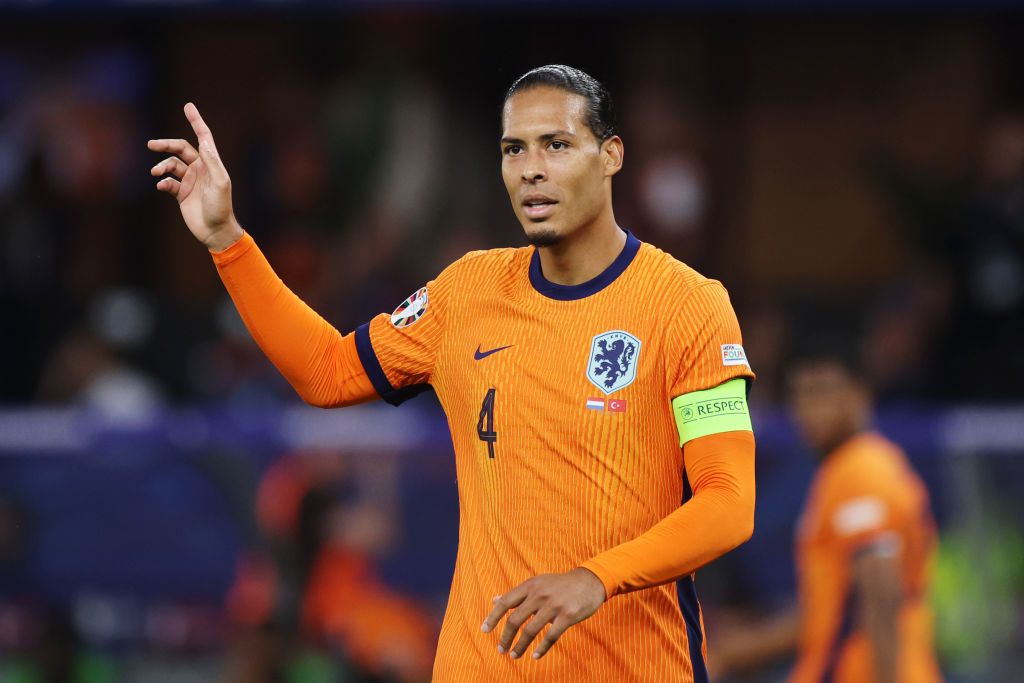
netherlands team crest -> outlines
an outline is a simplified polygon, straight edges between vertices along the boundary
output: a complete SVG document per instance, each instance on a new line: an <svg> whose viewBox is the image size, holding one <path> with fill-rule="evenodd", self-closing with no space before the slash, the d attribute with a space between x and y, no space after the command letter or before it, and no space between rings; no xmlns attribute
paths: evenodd
<svg viewBox="0 0 1024 683"><path fill-rule="evenodd" d="M423 287L414 294L409 297L396 308L391 316L391 321L394 327L399 328L403 328L413 324L420 319L427 310L428 302L428 291L426 287Z"/></svg>
<svg viewBox="0 0 1024 683"><path fill-rule="evenodd" d="M586 377L607 395L626 387L635 380L638 359L642 341L625 331L615 330L599 334L593 337Z"/></svg>

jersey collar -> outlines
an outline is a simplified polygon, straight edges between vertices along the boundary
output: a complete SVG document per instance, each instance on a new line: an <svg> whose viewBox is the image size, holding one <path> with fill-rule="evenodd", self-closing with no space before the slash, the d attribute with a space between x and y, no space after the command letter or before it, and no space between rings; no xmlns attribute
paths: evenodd
<svg viewBox="0 0 1024 683"><path fill-rule="evenodd" d="M534 289L541 294L549 298L562 301L569 301L581 299L593 295L605 288L617 279L631 263L639 250L641 243L631 232L625 230L627 238L623 249L613 262L602 272L590 280L576 285L564 285L551 282L544 277L541 267L539 252L536 248L532 254L529 272L529 279Z"/></svg>

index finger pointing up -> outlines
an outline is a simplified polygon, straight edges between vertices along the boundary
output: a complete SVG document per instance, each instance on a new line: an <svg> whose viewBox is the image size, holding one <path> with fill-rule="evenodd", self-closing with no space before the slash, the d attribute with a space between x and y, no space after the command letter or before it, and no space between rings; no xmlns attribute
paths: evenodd
<svg viewBox="0 0 1024 683"><path fill-rule="evenodd" d="M221 161L215 146L212 134L210 130L203 120L198 110L194 104L190 102L184 106L184 112L192 127L197 137L199 154L215 181L226 183L228 179L228 174Z"/></svg>
<svg viewBox="0 0 1024 683"><path fill-rule="evenodd" d="M213 146L213 139L211 131L202 118L196 106L191 101L184 106L184 112L194 131L200 144L206 142Z"/></svg>

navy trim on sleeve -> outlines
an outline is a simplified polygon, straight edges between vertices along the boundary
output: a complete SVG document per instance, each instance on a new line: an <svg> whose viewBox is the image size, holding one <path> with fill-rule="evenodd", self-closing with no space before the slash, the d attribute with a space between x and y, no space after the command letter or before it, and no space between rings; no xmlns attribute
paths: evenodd
<svg viewBox="0 0 1024 683"><path fill-rule="evenodd" d="M693 578L692 576L687 576L677 581L677 588L680 608L685 624L687 635L689 655L693 671L693 683L709 683L709 675L703 655L703 642L704 636L700 616L700 608Z"/></svg>
<svg viewBox="0 0 1024 683"><path fill-rule="evenodd" d="M357 352L364 369L372 384L377 392L383 400L392 405L397 406L403 402L431 388L429 384L421 384L413 385L396 390L389 381L373 349L369 331L369 322L356 328L355 337Z"/></svg>
<svg viewBox="0 0 1024 683"><path fill-rule="evenodd" d="M549 298L562 301L578 300L595 294L605 288L617 279L631 263L639 250L641 243L633 234L626 230L626 243L619 255L604 271L592 279L577 285L563 285L551 282L544 277L540 261L539 252L536 248L532 254L529 272L530 282L536 291Z"/></svg>

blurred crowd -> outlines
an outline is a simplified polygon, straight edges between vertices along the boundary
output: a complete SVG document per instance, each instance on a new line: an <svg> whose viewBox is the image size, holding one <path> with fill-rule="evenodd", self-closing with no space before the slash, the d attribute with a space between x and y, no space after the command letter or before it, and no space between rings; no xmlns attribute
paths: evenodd
<svg viewBox="0 0 1024 683"><path fill-rule="evenodd" d="M258 410L299 400L251 341L204 250L186 231L173 200L155 191L146 139L189 134L181 105L194 100L211 127L233 181L236 214L289 286L343 332L394 306L467 250L525 244L499 179L498 108L504 90L518 74L542 62L580 65L611 86L626 147L625 171L614 180L618 223L728 286L758 379L751 402L767 411L784 403L784 369L800 336L822 329L859 339L860 360L882 404L938 405L1019 401L1024 349L1024 94L1017 85L1020 50L993 21L853 23L630 17L612 45L596 38L609 18L598 13L576 21L573 39L553 24L512 45L515 24L500 14L469 17L399 13L285 21L220 17L97 22L84 32L71 23L35 24L25 18L0 28L0 311L6 321L0 399L5 405L80 405L130 425L165 407L219 404ZM261 471L245 514L253 529L240 551L224 614L185 617L190 629L230 636L231 680L427 680L439 610L388 586L374 563L394 543L397 499L393 471L361 468L334 452L280 454ZM70 659L81 615L58 611L24 615L0 608L0 645L20 642L29 623L41 665L12 680L116 680L108 661ZM0 570L13 565L24 542L22 515L0 487ZM892 98L902 103L903 123L875 133L870 111Z"/></svg>
<svg viewBox="0 0 1024 683"><path fill-rule="evenodd" d="M523 243L499 181L496 108L507 82L538 59L524 50L486 68L491 54L479 36L466 38L466 52L438 48L435 36L458 35L457 21L391 18L324 28L210 21L187 30L179 23L135 41L112 29L117 40L88 39L51 28L67 48L56 54L7 40L0 56L0 303L15 330L1 341L8 364L0 396L5 402L86 403L134 412L167 402L225 400L255 403L294 400L251 344L203 251L186 233L171 199L156 192L146 170L158 160L144 148L147 137L185 135L182 102L195 99L207 116L234 180L236 212L291 288L344 331L393 306L452 260L471 249ZM857 208L870 203L887 243L842 253L843 268L812 280L765 276L756 266L762 236L750 235L758 202L793 203L802 192L826 192L807 201L833 203L838 227L850 201L840 188L785 187L786 197L753 199L764 168L743 162L744 145L759 145L757 103L739 86L705 82L730 75L740 57L714 62L719 46L706 37L702 49L672 43L672 33L639 25L610 56L591 48L552 50L554 58L569 55L610 83L629 157L615 188L619 221L642 237L729 285L760 377L758 399L778 399L777 373L793 338L812 329L837 325L862 339L862 355L883 398L925 401L1010 399L1022 374L1024 291L1024 113L994 85L973 107L959 166L929 167L885 141L867 141L856 153ZM811 220L790 230L817 238L773 267L799 273L818 252L824 263L848 239ZM916 146L940 145L921 129ZM230 51L219 41L222 29L233 32ZM807 87L830 88L808 76Z"/></svg>

